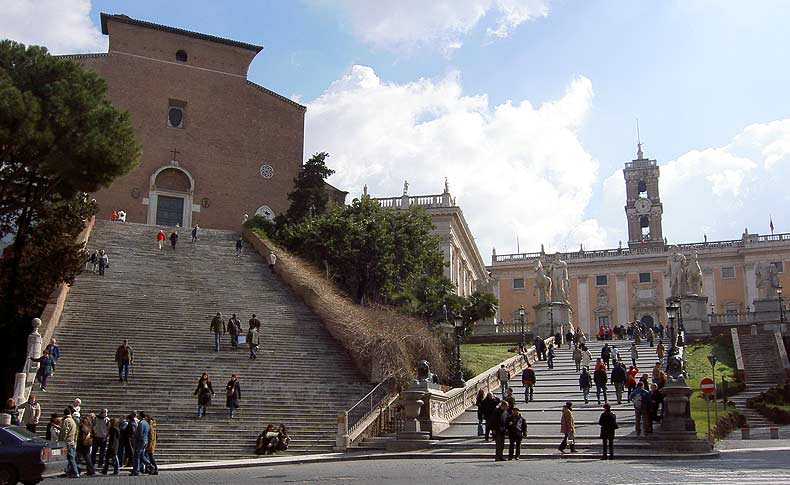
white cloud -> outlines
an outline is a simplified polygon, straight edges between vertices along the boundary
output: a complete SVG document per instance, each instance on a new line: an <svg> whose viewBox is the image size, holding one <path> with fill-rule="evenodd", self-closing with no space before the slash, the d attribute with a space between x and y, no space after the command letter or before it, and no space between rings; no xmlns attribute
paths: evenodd
<svg viewBox="0 0 790 485"><path fill-rule="evenodd" d="M0 38L8 38L29 45L44 45L53 53L60 54L106 51L107 41L96 26L90 20L91 0L0 0Z"/></svg>
<svg viewBox="0 0 790 485"><path fill-rule="evenodd" d="M476 27L484 19L491 19L493 26L486 29L490 38L506 38L512 30L528 20L548 15L548 0L403 0L393 1L339 0L339 4L355 35L365 42L376 47L412 50L422 47L436 47L447 53L462 46L462 38Z"/></svg>
<svg viewBox="0 0 790 485"><path fill-rule="evenodd" d="M709 239L738 239L746 226L753 232L767 233L770 214L778 231L790 232L790 212L787 208L790 200L783 186L790 175L790 119L748 125L725 146L692 150L666 163L660 163L660 196L664 206L663 225L665 234L670 241L679 242L699 241L706 233ZM625 200L625 192L622 171L618 170L603 182L606 207L623 207ZM625 228L625 220L622 214L622 227Z"/></svg>
<svg viewBox="0 0 790 485"><path fill-rule="evenodd" d="M479 249L487 261L493 247L498 245L500 253L515 250L516 235L520 236L521 250L536 250L544 242L547 249L578 249L565 245L583 242L585 247L602 246L605 234L594 220L584 220L583 212L589 201L597 175L598 162L585 151L578 140L577 129L584 121L590 109L593 94L591 81L583 77L574 79L561 99L535 107L528 101L508 102L492 107L485 95L464 95L458 73L439 80L421 79L403 85L381 81L372 68L357 65L307 106L306 146L307 154L325 150L331 153L328 164L338 172L330 182L351 191L351 197L358 197L365 183L373 196L399 196L405 179L409 181L411 195L442 193L444 176L449 177L451 193L456 196L477 239Z"/></svg>

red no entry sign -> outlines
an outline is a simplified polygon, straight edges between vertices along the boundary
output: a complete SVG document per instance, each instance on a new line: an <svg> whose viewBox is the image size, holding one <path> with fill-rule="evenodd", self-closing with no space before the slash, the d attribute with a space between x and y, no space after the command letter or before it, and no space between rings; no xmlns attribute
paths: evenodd
<svg viewBox="0 0 790 485"><path fill-rule="evenodd" d="M715 389L713 380L709 378L705 378L700 381L700 388L703 393L708 394L713 394L714 390Z"/></svg>

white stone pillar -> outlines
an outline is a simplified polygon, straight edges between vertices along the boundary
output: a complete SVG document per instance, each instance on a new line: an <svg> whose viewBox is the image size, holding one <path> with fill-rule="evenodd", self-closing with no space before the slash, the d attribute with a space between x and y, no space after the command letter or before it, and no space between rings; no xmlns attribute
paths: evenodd
<svg viewBox="0 0 790 485"><path fill-rule="evenodd" d="M745 265L744 269L744 273L745 297L746 297L745 306L753 306L753 302L757 299L757 291L755 277L755 265L751 263Z"/></svg>
<svg viewBox="0 0 790 485"><path fill-rule="evenodd" d="M662 273L662 281L663 295L664 301L671 296L671 293L669 277L665 274ZM663 301L659 303L662 303L661 307L663 307Z"/></svg>
<svg viewBox="0 0 790 485"><path fill-rule="evenodd" d="M15 373L15 382L14 393L13 398L16 404L19 405L27 401L26 391L27 379L27 373L23 372Z"/></svg>
<svg viewBox="0 0 790 485"><path fill-rule="evenodd" d="M578 279L577 290L577 296L579 315L578 317L579 321L579 325L588 335L590 332L589 305L589 292L588 288L587 277L581 277Z"/></svg>
<svg viewBox="0 0 790 485"><path fill-rule="evenodd" d="M350 445L350 439L348 425L348 411L343 411L338 413L337 422L337 434L335 450L340 451L344 451L348 449Z"/></svg>
<svg viewBox="0 0 790 485"><path fill-rule="evenodd" d="M712 268L708 269L703 269L703 291L704 295L708 297L708 303L717 306L718 304L717 300L714 274L714 270Z"/></svg>
<svg viewBox="0 0 790 485"><path fill-rule="evenodd" d="M613 325L626 324L630 319L630 315L628 297L627 278L627 274L623 273L616 274L616 301L617 299L616 308L617 314L615 319L610 323Z"/></svg>
<svg viewBox="0 0 790 485"><path fill-rule="evenodd" d="M30 361L29 358L37 358L41 357L42 351L42 337L39 332L39 329L43 322L38 318L34 318L32 321L32 326L33 328L31 333L28 337L27 346L27 360L24 369L28 369L28 372L33 372L37 370L39 366L39 363Z"/></svg>

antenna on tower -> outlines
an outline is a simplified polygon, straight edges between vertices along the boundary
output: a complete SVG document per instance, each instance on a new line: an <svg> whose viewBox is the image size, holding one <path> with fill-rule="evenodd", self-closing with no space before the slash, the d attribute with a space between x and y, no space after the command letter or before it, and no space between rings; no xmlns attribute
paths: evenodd
<svg viewBox="0 0 790 485"><path fill-rule="evenodd" d="M641 137L638 118L636 118L636 122L637 134L638 144L637 159L642 159L643 157L642 145L641 141Z"/></svg>

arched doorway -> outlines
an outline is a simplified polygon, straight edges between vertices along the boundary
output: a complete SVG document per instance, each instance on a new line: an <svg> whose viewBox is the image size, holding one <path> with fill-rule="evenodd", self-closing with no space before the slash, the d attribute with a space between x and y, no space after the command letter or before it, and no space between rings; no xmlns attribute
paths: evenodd
<svg viewBox="0 0 790 485"><path fill-rule="evenodd" d="M654 326L654 320L652 316L648 315L644 315L640 320L640 321L645 327L646 328L653 328Z"/></svg>
<svg viewBox="0 0 790 485"><path fill-rule="evenodd" d="M193 208L192 200L194 192L194 179L188 171L176 165L168 165L160 168L153 173L150 180L148 222L150 224L170 226L190 227Z"/></svg>

